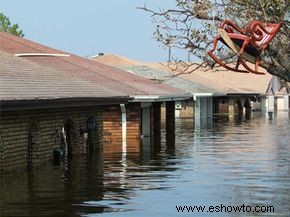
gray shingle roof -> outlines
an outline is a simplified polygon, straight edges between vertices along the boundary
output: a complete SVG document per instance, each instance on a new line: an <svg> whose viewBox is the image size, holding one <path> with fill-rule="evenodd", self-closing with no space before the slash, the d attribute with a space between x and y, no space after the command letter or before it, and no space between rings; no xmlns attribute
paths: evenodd
<svg viewBox="0 0 290 217"><path fill-rule="evenodd" d="M161 100L164 98L176 98L189 97L184 91L165 84L158 84L150 80L112 67L70 54L47 47L37 43L2 32L0 32L0 50L13 54L22 55L24 56L18 58L28 59L40 65L51 67L68 75L83 79L93 83L101 87L105 87L108 89L107 94L114 93L114 91L123 93L124 95L133 96L145 96L149 99L152 95L152 99L157 97ZM24 55L24 53L57 54L68 54L64 57L62 56Z"/></svg>
<svg viewBox="0 0 290 217"><path fill-rule="evenodd" d="M146 66L142 65L138 66L133 66L119 67L122 69L134 74L153 80L172 86L183 90L187 92L192 94L199 93L218 93L218 91L212 88L206 86L199 83L196 83L192 81L184 79L180 77L176 76L175 77L168 73L163 71Z"/></svg>
<svg viewBox="0 0 290 217"><path fill-rule="evenodd" d="M123 93L113 90L101 85L97 85L92 82L65 74L61 71L50 67L43 66L31 61L0 51L0 101L23 100L48 99L79 98L92 98L122 97L128 97Z"/></svg>

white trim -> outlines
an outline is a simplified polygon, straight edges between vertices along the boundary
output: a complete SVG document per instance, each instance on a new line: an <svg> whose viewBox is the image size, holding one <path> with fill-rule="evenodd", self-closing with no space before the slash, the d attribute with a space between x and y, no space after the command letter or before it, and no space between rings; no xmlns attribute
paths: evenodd
<svg viewBox="0 0 290 217"><path fill-rule="evenodd" d="M193 94L193 98L195 102L196 100L196 98L199 97L208 97L213 96L213 93L195 93L197 94Z"/></svg>
<svg viewBox="0 0 290 217"><path fill-rule="evenodd" d="M133 96L135 99L136 100L155 100L161 98L159 96L149 95L137 95Z"/></svg>
<svg viewBox="0 0 290 217"><path fill-rule="evenodd" d="M190 99L191 97L190 95L186 96L169 96L151 95L131 95L129 96L135 98L131 101L136 102L151 102L168 101L178 101Z"/></svg>

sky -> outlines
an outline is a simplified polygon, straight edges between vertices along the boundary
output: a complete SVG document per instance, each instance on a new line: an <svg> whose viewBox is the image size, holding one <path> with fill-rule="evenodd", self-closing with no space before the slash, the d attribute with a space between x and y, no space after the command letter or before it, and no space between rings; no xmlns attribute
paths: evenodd
<svg viewBox="0 0 290 217"><path fill-rule="evenodd" d="M168 52L161 47L153 38L154 26L150 14L136 8L145 4L150 8L158 9L174 7L174 0L73 0L51 0L47 1L35 0L0 0L0 11L9 17L12 24L17 23L25 34L24 38L61 50L76 54L85 57L95 55L99 53L110 54L117 54L132 59L143 61L166 61L168 58Z"/></svg>

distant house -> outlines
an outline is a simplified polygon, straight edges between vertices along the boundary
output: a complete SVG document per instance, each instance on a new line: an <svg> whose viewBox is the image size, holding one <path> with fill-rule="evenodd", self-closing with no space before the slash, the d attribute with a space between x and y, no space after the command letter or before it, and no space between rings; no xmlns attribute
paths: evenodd
<svg viewBox="0 0 290 217"><path fill-rule="evenodd" d="M93 60L119 68L127 70L127 71L147 78L179 88L191 93L194 99L203 100L203 101L190 101L180 103L181 106L176 108L180 113L181 116L192 115L191 111L195 111L195 116L207 116L197 112L208 113L204 111L212 110L209 105L206 110L206 106L198 110L201 105L207 105L206 98L201 96L212 96L212 109L213 113L222 113L232 115L237 114L241 114L245 111L248 116L252 110L259 111L266 111L268 106L267 95L267 88L273 75L267 74L258 76L250 73L249 74L237 73L218 68L213 70L202 68L188 73L190 68L184 73L178 74L181 72L172 70L176 66L165 63L144 63L127 59L116 55L103 55L105 56L95 57ZM286 95L285 99L289 96L286 88ZM280 106L282 103L280 97ZM184 114L184 111L190 111Z"/></svg>
<svg viewBox="0 0 290 217"><path fill-rule="evenodd" d="M118 68L154 81L157 83L160 83L172 86L183 90L186 92L190 93L191 97L189 99L175 102L175 112L177 117L186 118L195 118L195 124L200 124L201 119L212 119L212 99L214 95L223 95L223 93L219 93L216 89L204 85L197 82L184 79L179 76L174 76L163 70L153 67L149 64L127 59L127 58L116 55L104 55L91 58L95 61L109 65ZM165 110L161 113L165 116Z"/></svg>
<svg viewBox="0 0 290 217"><path fill-rule="evenodd" d="M75 136L78 140L80 135L85 136L95 144L97 139L101 141L104 152L139 152L141 147L141 138L145 137L153 139L153 137L160 139L160 104L166 101L167 121L168 125L172 125L170 129L174 132L174 106L175 101L190 98L189 94L182 90L163 84L158 84L153 81L83 58L61 51L53 49L22 38L16 37L6 33L0 33L1 52L6 52L14 56L14 61L25 60L43 67L47 67L60 72L59 75L66 76L72 79L79 80L88 83L88 88L77 83L65 83L63 88L60 83L67 80L55 74L54 80L46 82L59 84L59 88L55 89L53 85L42 91L46 91L49 96L47 106L40 109L49 109L49 106L55 97L62 93L62 88L68 91L68 93L77 94L65 100L68 113L68 129L74 129ZM86 123L87 127L80 124L75 112L72 108L82 105L72 99L76 97L81 101L88 97L94 102L85 106L94 105L96 97L98 100L98 108L100 112L99 119L97 114L91 116L85 111L83 115L88 118ZM36 80L31 83L28 78L23 78L23 85L32 86L35 84L40 87L41 82L37 79L42 74L42 69L34 70L34 79ZM11 137L17 136L18 131L11 131L7 139L7 135L2 136L4 150L3 155L7 157L6 142ZM17 78L20 72L25 77L25 69L23 72L20 62L11 75ZM88 129L98 127L101 135L95 137L91 134L87 136ZM38 96L41 91L34 89L35 98L42 100L42 95ZM77 96L79 90L87 91L88 95ZM50 126L50 130L59 132L59 127ZM64 122L62 117L51 114L49 115ZM52 157L52 152L48 146L46 155ZM14 98L11 102L17 104L21 99ZM6 126L1 124L1 134L4 128L10 128L10 125ZM22 92L24 100L29 92ZM5 99L1 100L1 106L9 106L4 104ZM13 89L13 83L5 90ZM22 150L28 149L27 146L22 146ZM4 117L4 109L1 113L1 117ZM25 111L26 107L22 107L21 110ZM90 89L90 85L97 89ZM52 90L58 90L55 92L49 92ZM42 120L36 120L36 122L42 122ZM22 77L18 78L20 83ZM4 157L6 163L8 158ZM34 119L33 114L30 119ZM42 131L42 127L38 128Z"/></svg>

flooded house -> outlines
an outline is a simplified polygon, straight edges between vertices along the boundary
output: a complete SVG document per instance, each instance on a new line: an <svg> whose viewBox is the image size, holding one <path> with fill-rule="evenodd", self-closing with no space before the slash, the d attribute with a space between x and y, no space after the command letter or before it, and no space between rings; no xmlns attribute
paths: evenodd
<svg viewBox="0 0 290 217"><path fill-rule="evenodd" d="M289 111L290 109L290 82L287 82L282 80L275 76L274 75L269 83L266 93L267 93L266 106L266 110L270 113L276 112L279 111Z"/></svg>
<svg viewBox="0 0 290 217"><path fill-rule="evenodd" d="M9 169L8 165L13 164L13 158L8 158L8 153L16 157L16 151L20 149L21 160L18 165L25 164L29 150L29 143L36 143L28 136L35 135L45 135L50 144L55 140L53 134L67 136L66 141L74 146L85 146L87 152L91 152L99 142L103 152L139 152L144 148L149 148L154 144L160 142L160 135L161 103L166 102L166 120L168 135L174 134L175 124L175 101L186 100L191 96L184 91L164 84L160 84L145 78L71 54L41 45L37 43L5 33L0 33L1 52L6 53L13 57L13 61L21 61L9 76L17 78L20 72L19 82L23 85L41 87L41 83L38 78L41 74L41 69L33 71L30 77L21 79L26 76L26 70L21 67L23 61L27 61L40 67L49 68L54 72L54 80L48 80L47 83L55 83L58 87L49 87L42 89L44 96L48 96L49 100L53 100L63 93L62 88L71 93L77 93L72 96L64 96L66 115L62 116L50 110L52 106L50 101L46 102L47 107L36 108L35 112L42 113L37 116L30 112L29 119L39 124L31 124L21 121L21 116L26 112L26 107L18 106L18 114L16 122L22 123L21 133L19 131L20 127L13 128L3 108L5 99L1 99L1 148L4 169ZM44 133L42 125L42 114L47 112L50 118L61 125L49 125L49 132ZM39 153L38 158L44 161L53 157L51 145L45 145L46 157ZM13 138L17 138L20 133L23 139L18 149L10 148L10 144L14 144ZM8 91L15 89L12 82L7 90L16 104L23 99L13 98L13 92ZM47 99L42 99L42 95L38 96L41 92L36 89L32 91L35 95L34 99L38 102ZM73 80L85 82L79 86L77 82L70 82L61 76L67 77ZM78 89L89 92L78 97ZM90 106L94 106L97 102L98 108L91 108L92 110L86 111ZM75 98L87 103L83 107ZM142 138L148 142L142 146L140 142ZM22 92L21 96L25 99L27 93ZM29 133L28 128L39 133ZM73 109L80 106L80 113ZM63 87L60 82L66 82ZM0 68L5 72L4 66ZM86 89L86 81L89 89ZM30 82L32 78L36 79Z"/></svg>
<svg viewBox="0 0 290 217"><path fill-rule="evenodd" d="M181 117L195 117L195 121L199 122L202 119L213 116L211 114L222 114L227 115L231 118L237 115L241 117L244 115L248 118L252 111L260 111L265 112L269 110L289 110L289 84L281 81L266 72L265 75L258 75L233 72L215 67L214 70L203 68L193 71L189 71L191 68L180 74L182 66L178 68L172 63L147 63L131 60L127 58L116 55L102 55L91 58L95 61L110 65L119 68L126 70L131 73L139 75L161 83L165 83L184 90L192 94L192 99L180 102L176 102L176 113Z"/></svg>
<svg viewBox="0 0 290 217"><path fill-rule="evenodd" d="M197 82L184 79L179 76L173 76L169 73L163 70L156 67L153 67L149 64L136 61L120 56L111 54L112 55L107 55L95 56L92 58L94 61L109 65L113 67L119 68L126 71L151 80L157 83L161 83L166 84L185 91L190 93L191 97L189 99L175 102L175 111L176 117L182 118L186 118L190 119L194 118L194 125L200 125L202 120L206 122L211 120L213 115L212 110L212 102L213 96L219 96L224 94L211 87L201 84ZM162 115L165 120L165 107L163 104L162 109Z"/></svg>
<svg viewBox="0 0 290 217"><path fill-rule="evenodd" d="M129 99L127 95L113 89L110 89L101 84L97 85L84 79L73 77L66 74L59 70L38 64L32 61L9 54L1 50L0 55L1 62L0 65L0 100L1 112L0 119L1 125L0 132L1 170L9 171L21 167L31 167L53 159L53 151L62 149L68 157L74 153L85 153L88 145L97 152L102 149L102 145L103 111L105 107L127 103ZM89 135L88 143L85 143L85 132Z"/></svg>
<svg viewBox="0 0 290 217"><path fill-rule="evenodd" d="M246 114L246 116L252 112L250 111L256 111L267 112L271 106L273 104L273 111L289 110L289 83L285 82L274 76L268 73L264 69L265 75L257 75L250 73L237 73L219 68L215 66L212 70L201 68L190 73L184 73L179 76L187 80L188 80L197 82L206 86L209 86L213 88L218 92L223 94L219 96L213 97L214 113L222 113L229 114L229 116ZM172 74L177 74L165 65L167 64L152 63L150 65L168 72ZM272 103L270 99L273 95L273 103Z"/></svg>

